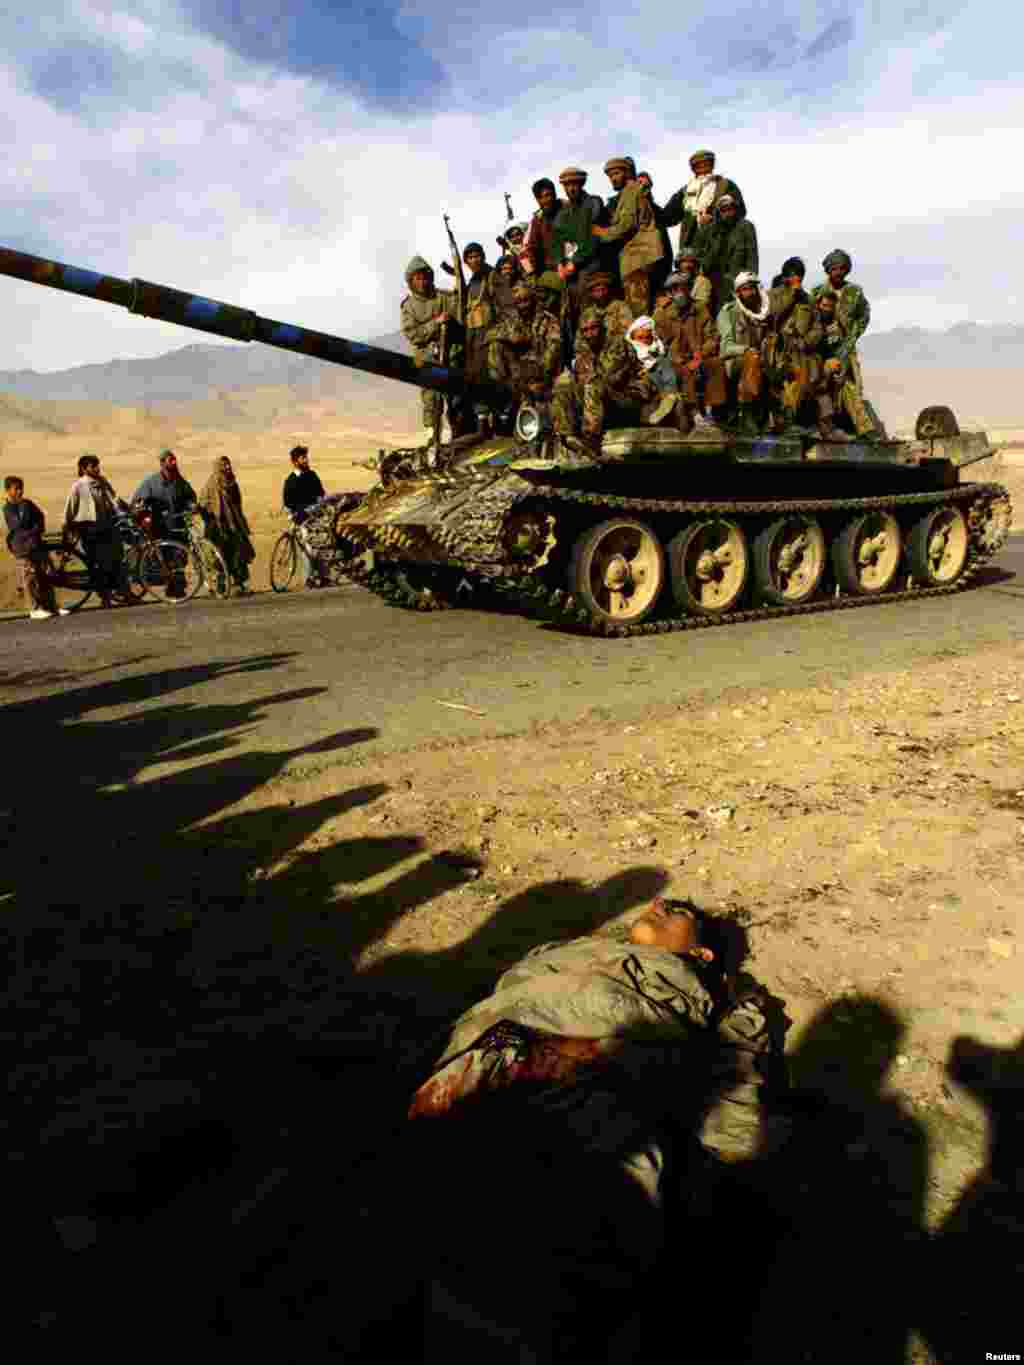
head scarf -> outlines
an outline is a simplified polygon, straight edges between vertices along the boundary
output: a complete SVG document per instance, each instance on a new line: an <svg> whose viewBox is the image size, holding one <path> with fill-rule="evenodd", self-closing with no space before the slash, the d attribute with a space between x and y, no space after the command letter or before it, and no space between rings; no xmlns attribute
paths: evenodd
<svg viewBox="0 0 1024 1365"><path fill-rule="evenodd" d="M248 542L250 535L250 529L242 508L242 499L239 485L233 475L229 476L223 466L224 457L220 457L214 462L211 475L200 495L200 505L221 534L239 536Z"/></svg>
<svg viewBox="0 0 1024 1365"><path fill-rule="evenodd" d="M632 322L627 334L627 339L645 370L650 371L666 353L664 344L659 337L655 334L650 344L642 343L634 339L634 332L644 328L648 328L654 331L655 324L651 317L643 315Z"/></svg>
<svg viewBox="0 0 1024 1365"><path fill-rule="evenodd" d="M735 301L739 309L749 318L756 321L764 321L770 309L770 300L766 291L761 288L761 281L754 272L741 272L735 277L734 288ZM761 306L759 310L752 310L745 305L739 294L740 288L750 284L756 285L761 291Z"/></svg>

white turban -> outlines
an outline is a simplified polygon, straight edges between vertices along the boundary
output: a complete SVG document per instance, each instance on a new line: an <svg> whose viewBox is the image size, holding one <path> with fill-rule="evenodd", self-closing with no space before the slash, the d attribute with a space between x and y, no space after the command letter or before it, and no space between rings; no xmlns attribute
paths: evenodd
<svg viewBox="0 0 1024 1365"><path fill-rule="evenodd" d="M734 285L734 289L737 294L741 287L752 284L756 285L760 288L761 282L755 273L743 271L739 273L735 278Z"/></svg>
<svg viewBox="0 0 1024 1365"><path fill-rule="evenodd" d="M656 334L650 344L644 344L634 340L634 332L646 328L655 329L655 323L651 317L645 315L636 319L631 325L627 333L628 340L645 370L651 370L666 353L665 346Z"/></svg>

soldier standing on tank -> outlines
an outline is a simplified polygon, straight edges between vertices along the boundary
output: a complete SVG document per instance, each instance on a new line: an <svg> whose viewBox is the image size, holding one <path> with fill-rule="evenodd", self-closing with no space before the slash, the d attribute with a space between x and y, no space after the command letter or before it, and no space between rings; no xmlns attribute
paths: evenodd
<svg viewBox="0 0 1024 1365"><path fill-rule="evenodd" d="M758 247L756 230L753 223L740 212L739 203L732 195L726 194L721 197L715 210L715 222L703 237L705 256L714 275L719 308L733 297L735 279L740 273L758 274Z"/></svg>
<svg viewBox="0 0 1024 1365"><path fill-rule="evenodd" d="M487 288L494 316L493 320L494 324L505 317L514 315L515 309L512 293L514 288L523 278L518 257L513 254L506 254L498 259L488 279Z"/></svg>
<svg viewBox="0 0 1024 1365"><path fill-rule="evenodd" d="M423 257L417 255L412 258L405 271L405 279L410 292L401 302L401 333L413 348L414 362L420 367L440 363L440 352L442 325L457 326L457 301L454 291L438 290L435 285L433 269ZM443 395L435 390L423 389L421 395L423 424L433 433L439 425L443 410ZM454 434L459 418L459 406L449 399L449 420Z"/></svg>
<svg viewBox="0 0 1024 1365"><path fill-rule="evenodd" d="M552 244L556 216L565 206L565 201L558 198L554 184L549 178L543 178L533 183L532 190L538 206L530 221L525 247L523 264L524 272L535 279L548 270L555 271L557 266Z"/></svg>
<svg viewBox="0 0 1024 1365"><path fill-rule="evenodd" d="M673 274L665 281L670 300L654 313L656 331L666 345L677 377L682 407L679 422L680 429L687 433L694 428L698 413L708 409L714 414L723 409L727 401L727 389L724 365L719 356L720 338L714 320L706 307L693 301L691 284L680 274Z"/></svg>
<svg viewBox="0 0 1024 1365"><path fill-rule="evenodd" d="M596 312L588 312L581 320L572 370L563 372L554 386L551 408L554 432L562 437L574 438L578 432L590 451L599 453L605 424L610 416L626 417L654 425L664 420L677 406L677 394L661 394L653 379L645 370L635 350L624 336L606 337L603 321Z"/></svg>
<svg viewBox="0 0 1024 1365"><path fill-rule="evenodd" d="M797 421L801 409L817 384L820 365L818 350L822 337L821 323L810 297L802 287L805 270L803 260L793 257L784 262L776 285L771 288L769 295L775 326L766 358L770 370L777 374L781 392L780 425L782 429Z"/></svg>
<svg viewBox="0 0 1024 1365"><path fill-rule="evenodd" d="M604 325L604 335L606 339L616 336L625 336L634 319L631 310L624 300L613 296L612 289L615 279L611 273L603 271L595 271L589 276L584 313L595 312L601 317Z"/></svg>
<svg viewBox="0 0 1024 1365"><path fill-rule="evenodd" d="M521 400L546 397L549 393L561 366L561 339L558 319L539 306L536 289L525 283L519 283L513 288L512 295L516 311L515 316L502 318L491 331L489 351L489 373L498 384L511 391Z"/></svg>
<svg viewBox="0 0 1024 1365"><path fill-rule="evenodd" d="M606 162L604 169L618 196L609 226L594 225L592 231L605 247L621 245L619 256L619 271L624 295L633 319L650 313L659 265L665 274L668 267L652 199L646 188L637 180L632 160L624 157L613 157Z"/></svg>
<svg viewBox="0 0 1024 1365"><path fill-rule="evenodd" d="M469 382L480 383L486 379L488 362L488 335L495 316L489 283L493 268L486 262L484 249L480 243L470 242L463 251L463 260L470 274L466 284L467 304L465 358L465 372Z"/></svg>
<svg viewBox="0 0 1024 1365"><path fill-rule="evenodd" d="M870 323L870 306L862 287L847 280L852 267L851 256L841 249L835 249L826 256L822 263L828 279L814 288L810 297L816 302L824 293L832 293L836 299L836 319L844 330L845 335L842 359L859 393L863 394L863 378L856 346Z"/></svg>
<svg viewBox="0 0 1024 1365"><path fill-rule="evenodd" d="M668 200L663 211L663 221L666 228L680 223L678 249L697 246L699 236L713 224L715 209L725 195L731 196L735 202L740 216L745 216L746 209L742 194L734 181L714 172L715 154L708 149L700 149L690 157L691 179Z"/></svg>
<svg viewBox="0 0 1024 1365"><path fill-rule="evenodd" d="M858 438L867 441L876 441L882 438L882 433L853 377L850 361L851 354L846 329L838 317L837 295L830 290L818 294L814 302L820 334L817 350L818 368L814 390L818 411L818 430L823 439L831 441L844 441L850 438L833 424L837 414L844 413L850 421Z"/></svg>

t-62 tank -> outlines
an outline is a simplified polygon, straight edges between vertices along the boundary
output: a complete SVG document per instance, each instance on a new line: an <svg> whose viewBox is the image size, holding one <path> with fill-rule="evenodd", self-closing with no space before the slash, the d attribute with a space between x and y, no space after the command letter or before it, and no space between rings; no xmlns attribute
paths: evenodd
<svg viewBox="0 0 1024 1365"><path fill-rule="evenodd" d="M705 427L688 435L660 426L607 430L599 454L551 434L542 410L521 409L514 435L465 435L444 445L379 453L376 486L339 514L331 510L333 539L346 553L345 574L396 602L422 609L486 600L496 593L575 628L616 636L657 632L953 593L968 587L980 566L1004 544L1012 522L1009 495L999 484L962 482L961 469L991 453L985 433L963 434L948 407L922 411L913 441L825 442L808 431L748 438ZM138 280L126 281L0 248L0 274L125 306L133 312L242 341L259 341L425 388L462 393L467 387L460 373L438 365L419 366L408 356L265 318L234 306ZM466 395L492 402L501 396L480 392Z"/></svg>

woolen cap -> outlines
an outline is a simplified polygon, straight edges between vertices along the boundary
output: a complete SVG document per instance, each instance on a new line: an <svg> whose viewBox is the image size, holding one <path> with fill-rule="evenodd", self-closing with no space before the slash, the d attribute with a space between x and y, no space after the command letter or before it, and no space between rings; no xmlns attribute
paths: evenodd
<svg viewBox="0 0 1024 1365"><path fill-rule="evenodd" d="M691 168L695 162L705 160L710 160L714 162L716 158L714 152L707 149L699 149L692 154L690 158L690 162Z"/></svg>
<svg viewBox="0 0 1024 1365"><path fill-rule="evenodd" d="M573 181L585 182L587 178L587 172L577 167L570 166L561 171L558 178L560 183L565 183Z"/></svg>
<svg viewBox="0 0 1024 1365"><path fill-rule="evenodd" d="M630 157L612 157L605 163L603 168L606 173L614 169L623 169L635 175L635 161Z"/></svg>

